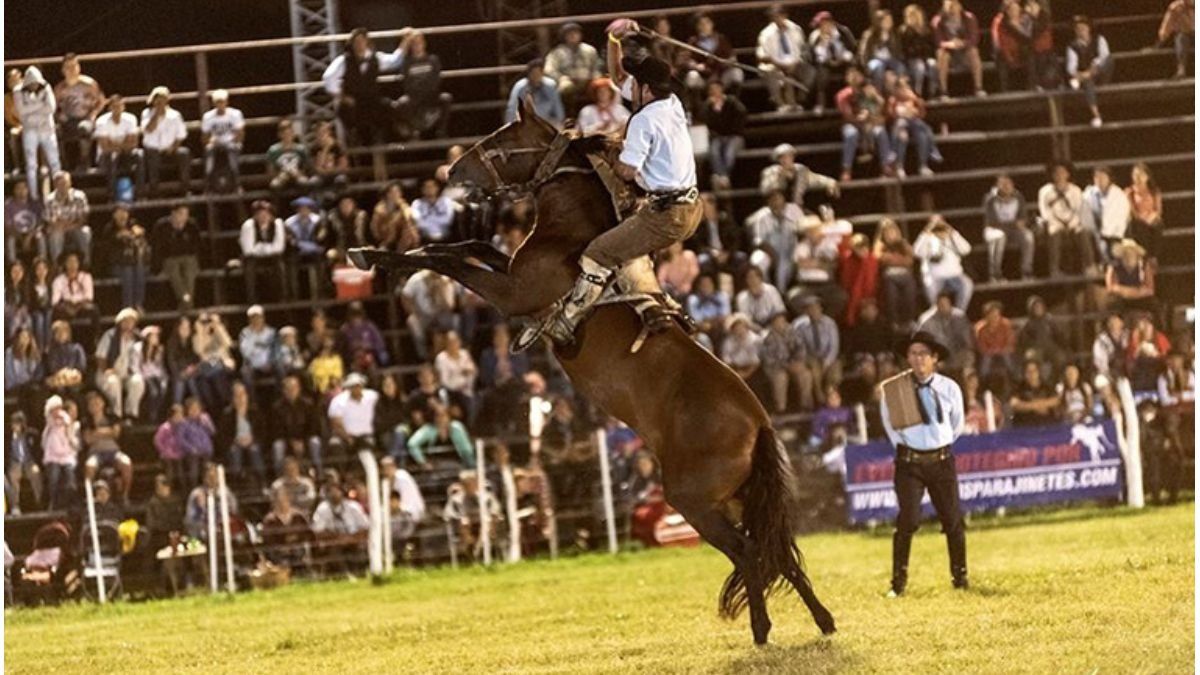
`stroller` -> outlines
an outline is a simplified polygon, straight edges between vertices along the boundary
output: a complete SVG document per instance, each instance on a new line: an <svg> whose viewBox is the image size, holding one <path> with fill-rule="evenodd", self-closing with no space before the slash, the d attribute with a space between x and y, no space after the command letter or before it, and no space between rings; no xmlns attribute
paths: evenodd
<svg viewBox="0 0 1200 675"><path fill-rule="evenodd" d="M81 533L80 542L83 570L83 589L89 599L99 600L99 578L104 578L107 599L112 599L119 596L122 590L120 571L123 551L117 522L109 520L97 522L96 527L99 544L99 567L94 553L91 530L88 524L84 524Z"/></svg>
<svg viewBox="0 0 1200 675"><path fill-rule="evenodd" d="M17 600L25 604L57 604L63 599L75 597L79 591L80 583L75 550L69 525L64 521L55 521L40 527L35 534L32 552L25 558L19 572L17 590Z"/></svg>

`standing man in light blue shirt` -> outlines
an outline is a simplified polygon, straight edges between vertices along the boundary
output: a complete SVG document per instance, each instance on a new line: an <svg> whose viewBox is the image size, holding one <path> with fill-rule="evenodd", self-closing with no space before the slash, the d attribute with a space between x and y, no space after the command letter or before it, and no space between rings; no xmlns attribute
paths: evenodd
<svg viewBox="0 0 1200 675"><path fill-rule="evenodd" d="M881 416L888 437L896 449L894 484L899 508L893 542L893 574L888 597L903 595L907 581L907 569L912 538L919 526L922 499L926 489L946 535L954 589L968 589L964 522L959 502L957 473L951 446L963 431L964 415L963 396L960 387L952 379L936 372L937 363L950 357L949 350L931 334L919 330L900 345L900 353L907 359L910 369L881 384ZM919 419L905 419L912 414L901 407L904 400L911 401L912 395L903 389L914 390Z"/></svg>

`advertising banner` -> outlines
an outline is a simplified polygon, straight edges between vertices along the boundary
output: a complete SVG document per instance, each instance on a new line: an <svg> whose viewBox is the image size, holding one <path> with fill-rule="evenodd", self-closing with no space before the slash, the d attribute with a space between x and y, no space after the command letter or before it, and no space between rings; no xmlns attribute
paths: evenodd
<svg viewBox="0 0 1200 675"><path fill-rule="evenodd" d="M963 436L952 446L959 482L960 500L965 511L991 510L1001 507L1021 507L1060 502L1120 498L1123 493L1123 470L1115 423L1111 420L1100 423L1016 429L989 434ZM893 520L897 512L896 499L893 487L894 450L886 439L862 445L849 445L845 451L847 507L851 523ZM927 516L934 513L927 494L922 505Z"/></svg>

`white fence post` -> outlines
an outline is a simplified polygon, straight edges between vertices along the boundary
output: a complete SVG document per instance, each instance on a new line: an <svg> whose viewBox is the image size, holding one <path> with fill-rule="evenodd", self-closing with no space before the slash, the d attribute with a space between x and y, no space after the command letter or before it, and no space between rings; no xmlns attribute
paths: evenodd
<svg viewBox="0 0 1200 675"><path fill-rule="evenodd" d="M521 542L520 538L521 530L517 511L516 488L515 481L510 462L499 467L504 485L505 495L505 510L509 533L509 545L506 558L509 563L520 561L521 557Z"/></svg>
<svg viewBox="0 0 1200 675"><path fill-rule="evenodd" d="M1129 379L1118 378L1116 384L1123 412L1126 443L1125 468L1128 505L1135 508L1144 508L1145 502L1142 481L1142 459L1140 443L1140 420ZM1123 431L1119 426L1118 435Z"/></svg>
<svg viewBox="0 0 1200 675"><path fill-rule="evenodd" d="M208 489L206 499L206 505L208 536L208 546L210 591L215 594L218 590L218 573L217 540L216 507L214 491Z"/></svg>
<svg viewBox="0 0 1200 675"><path fill-rule="evenodd" d="M995 415L995 400L993 394L989 389L984 392L984 403L986 419L985 426L985 430L989 433L996 432Z"/></svg>
<svg viewBox="0 0 1200 675"><path fill-rule="evenodd" d="M359 457L364 469L369 508L368 553L370 571L373 577L378 577L382 574L380 499L380 481L377 461L371 451L365 449L359 451Z"/></svg>
<svg viewBox="0 0 1200 675"><path fill-rule="evenodd" d="M222 530L222 540L225 552L226 578L226 590L231 594L236 591L231 535L227 485L224 465L217 465L218 497L220 501L220 517Z"/></svg>
<svg viewBox="0 0 1200 675"><path fill-rule="evenodd" d="M106 582L103 571L102 558L99 543L92 481L85 480L85 492L93 553L93 563L95 567L99 602L104 605L107 601Z"/></svg>
<svg viewBox="0 0 1200 675"><path fill-rule="evenodd" d="M491 498L488 493L486 479L486 462L485 445L483 439L476 439L475 445L476 457L477 489L477 496L480 514L480 544L482 548L483 565L491 565L492 557L491 516L490 512Z"/></svg>
<svg viewBox="0 0 1200 675"><path fill-rule="evenodd" d="M529 422L530 426L530 448L531 456L537 456L540 465L541 437L545 422L545 416L548 411L549 405L546 400L538 396L533 396L530 400ZM549 514L549 550L551 559L557 559L558 549L557 507L556 503Z"/></svg>
<svg viewBox="0 0 1200 675"><path fill-rule="evenodd" d="M865 408L862 403L857 403L854 407L857 428L858 430L858 444L865 445L868 441L867 425L866 421Z"/></svg>
<svg viewBox="0 0 1200 675"><path fill-rule="evenodd" d="M595 440L599 457L601 476L602 495L605 518L609 552L615 554L618 550L612 487L612 481L610 471L610 464L607 450L606 433L602 426L595 432Z"/></svg>
<svg viewBox="0 0 1200 675"><path fill-rule="evenodd" d="M394 559L390 505L390 497L392 490L392 486L386 477L380 477L379 486L382 500L380 513L382 537L382 553L383 557L382 566L384 574L389 574L393 571Z"/></svg>

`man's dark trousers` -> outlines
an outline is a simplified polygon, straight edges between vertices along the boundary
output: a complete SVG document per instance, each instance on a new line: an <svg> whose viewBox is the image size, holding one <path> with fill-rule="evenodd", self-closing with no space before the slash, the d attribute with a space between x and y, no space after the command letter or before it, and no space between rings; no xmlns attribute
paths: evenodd
<svg viewBox="0 0 1200 675"><path fill-rule="evenodd" d="M921 501L924 493L927 489L947 539L951 574L956 587L965 586L967 577L965 534L965 527L959 503L957 474L952 453L946 451L943 458L932 461L913 461L906 459L907 452L898 451L895 465L894 484L899 509L893 541L893 573L892 588L898 593L903 591L907 581L907 571L912 538L919 526L921 515Z"/></svg>

